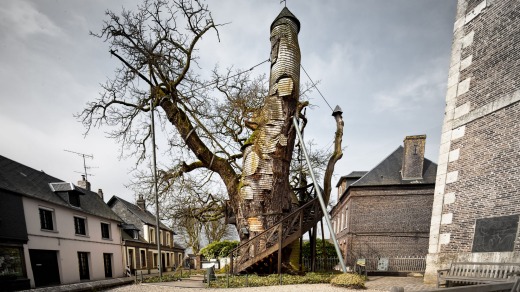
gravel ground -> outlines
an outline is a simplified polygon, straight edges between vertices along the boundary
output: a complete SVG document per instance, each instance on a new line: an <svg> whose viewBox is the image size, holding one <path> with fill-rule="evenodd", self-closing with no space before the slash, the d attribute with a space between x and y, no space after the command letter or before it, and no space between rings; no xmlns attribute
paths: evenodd
<svg viewBox="0 0 520 292"><path fill-rule="evenodd" d="M272 286L241 288L218 289L196 288L185 288L165 286L161 286L157 284L141 284L139 285L130 285L107 290L105 291L116 292L133 292L156 291L165 291L163 292L171 291L194 292L198 291L213 292L221 292L225 291L240 292L288 292L292 291L297 292L333 292L358 291L373 292L386 291L384 290L373 290L369 289L365 290L345 289L345 288L334 287L328 284L316 284L294 285Z"/></svg>

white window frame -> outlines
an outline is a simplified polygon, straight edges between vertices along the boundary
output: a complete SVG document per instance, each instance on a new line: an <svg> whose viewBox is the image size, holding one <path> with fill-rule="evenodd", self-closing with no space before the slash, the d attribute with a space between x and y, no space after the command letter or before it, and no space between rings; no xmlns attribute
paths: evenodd
<svg viewBox="0 0 520 292"><path fill-rule="evenodd" d="M55 209L42 206L38 206L38 217L40 221L40 230L46 232L58 232L57 229L57 224L56 220ZM45 229L41 228L41 222L40 213L40 209L43 210L51 212L52 224L52 229Z"/></svg>
<svg viewBox="0 0 520 292"><path fill-rule="evenodd" d="M75 236L89 237L89 233L88 222L87 217L79 215L73 215L73 224ZM76 233L75 218L83 219L84 221L85 234L82 234Z"/></svg>
<svg viewBox="0 0 520 292"><path fill-rule="evenodd" d="M112 240L111 224L108 222L101 221L100 223L101 233L101 238L104 240ZM105 224L108 225L108 237L103 237L103 230L101 226L103 225L101 224Z"/></svg>

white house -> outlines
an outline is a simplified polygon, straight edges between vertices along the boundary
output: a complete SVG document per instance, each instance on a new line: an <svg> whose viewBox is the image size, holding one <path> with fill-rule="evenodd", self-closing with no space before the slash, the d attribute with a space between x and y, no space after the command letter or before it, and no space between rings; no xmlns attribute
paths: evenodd
<svg viewBox="0 0 520 292"><path fill-rule="evenodd" d="M90 191L90 184L84 179L77 184L84 186L79 187L71 183L64 182L45 173L0 156L0 189L18 194L22 197L23 208L28 240L23 246L26 274L30 280L30 287L39 287L60 284L66 284L124 276L121 246L121 219L104 203L101 190L97 193Z"/></svg>

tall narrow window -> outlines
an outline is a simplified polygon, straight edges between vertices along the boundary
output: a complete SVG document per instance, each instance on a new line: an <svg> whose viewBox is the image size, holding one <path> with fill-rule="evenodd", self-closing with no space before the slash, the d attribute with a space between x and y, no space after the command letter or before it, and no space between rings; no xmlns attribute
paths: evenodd
<svg viewBox="0 0 520 292"><path fill-rule="evenodd" d="M83 280L89 280L90 278L89 273L88 254L87 252L78 252L78 257L79 269L80 279Z"/></svg>
<svg viewBox="0 0 520 292"><path fill-rule="evenodd" d="M39 209L40 221L42 231L43 230L54 230L53 219L53 211L45 209Z"/></svg>
<svg viewBox="0 0 520 292"><path fill-rule="evenodd" d="M149 234L149 242L154 243L155 243L156 239L155 231L154 228L150 228L149 231L150 231Z"/></svg>
<svg viewBox="0 0 520 292"><path fill-rule="evenodd" d="M101 222L101 234L103 239L110 239L110 224Z"/></svg>
<svg viewBox="0 0 520 292"><path fill-rule="evenodd" d="M146 251L141 249L140 252L140 259L141 267L146 267Z"/></svg>
<svg viewBox="0 0 520 292"><path fill-rule="evenodd" d="M86 222L85 218L78 217L74 217L75 234L78 235L86 235Z"/></svg>

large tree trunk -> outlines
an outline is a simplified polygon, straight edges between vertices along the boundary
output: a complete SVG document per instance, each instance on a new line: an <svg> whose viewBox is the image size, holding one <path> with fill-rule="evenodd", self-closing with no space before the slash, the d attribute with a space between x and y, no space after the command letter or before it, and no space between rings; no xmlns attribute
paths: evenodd
<svg viewBox="0 0 520 292"><path fill-rule="evenodd" d="M239 234L242 241L252 237L273 225L292 209L296 202L289 183L289 168L295 141L295 131L292 125L292 116L296 114L299 94L300 53L297 36L299 31L299 21L285 7L271 26L271 66L269 90L269 94L262 109L247 125L255 131L243 147L244 159L242 176L238 187L239 197L236 211Z"/></svg>

